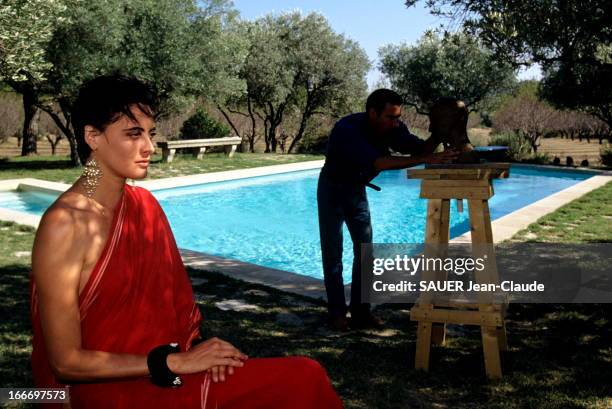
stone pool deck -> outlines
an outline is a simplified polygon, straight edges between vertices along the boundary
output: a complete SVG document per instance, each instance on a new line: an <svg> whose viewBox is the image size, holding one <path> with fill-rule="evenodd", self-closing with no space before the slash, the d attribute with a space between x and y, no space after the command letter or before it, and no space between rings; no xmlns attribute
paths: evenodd
<svg viewBox="0 0 612 409"><path fill-rule="evenodd" d="M185 265L195 268L218 272L245 281L264 285L285 291L316 298L325 298L325 288L322 280L293 273L185 249L180 249ZM604 185L612 180L612 172L600 172L599 174L540 200L493 221L492 225L494 240L497 243L508 239L518 232L545 215L595 189ZM159 190L199 184L225 181L321 168L325 161L319 160L211 173L134 182L134 184L150 190ZM26 178L0 181L0 190L27 190L58 194L69 188L67 184ZM40 221L40 216L0 208L0 220L12 221L16 223L37 227ZM451 242L458 243L470 241L470 231L461 236L454 238ZM560 170L560 168L548 166L542 168ZM351 285L347 285L345 289L348 295Z"/></svg>

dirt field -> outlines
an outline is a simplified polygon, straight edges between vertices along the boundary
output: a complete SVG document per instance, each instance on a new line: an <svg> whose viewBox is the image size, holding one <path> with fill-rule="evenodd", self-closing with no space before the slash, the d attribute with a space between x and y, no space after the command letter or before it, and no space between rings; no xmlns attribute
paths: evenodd
<svg viewBox="0 0 612 409"><path fill-rule="evenodd" d="M0 144L0 158L7 157L13 157L21 155L21 147L17 145L17 138L11 137L6 140ZM46 139L39 139L37 143L38 151L39 155L51 155L51 147L49 143ZM69 155L69 143L64 139L59 142L57 147L56 154L58 156L65 156Z"/></svg>
<svg viewBox="0 0 612 409"><path fill-rule="evenodd" d="M541 144L539 151L549 154L552 160L556 156L560 158L562 164L564 164L567 156L572 156L575 165L579 165L582 160L587 159L591 166L600 164L600 148L602 147L597 140L593 140L589 143L584 140L582 141L559 138L546 138L541 140Z"/></svg>

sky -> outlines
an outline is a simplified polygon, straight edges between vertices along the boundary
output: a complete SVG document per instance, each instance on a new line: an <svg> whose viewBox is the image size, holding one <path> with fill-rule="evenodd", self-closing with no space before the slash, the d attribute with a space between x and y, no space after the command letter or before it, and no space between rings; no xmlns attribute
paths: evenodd
<svg viewBox="0 0 612 409"><path fill-rule="evenodd" d="M312 12L317 12L325 16L333 29L351 39L357 41L367 54L372 64L372 68L368 74L367 81L370 88L383 76L377 68L378 62L378 49L387 44L398 44L404 42L413 45L427 29L436 29L446 22L443 19L430 15L422 1L408 9L405 5L403 0L320 0L234 0L234 6L240 13L243 19L252 20L270 13L277 14L281 12L298 10L305 14ZM540 70L536 67L520 73L519 78L523 79L540 78Z"/></svg>

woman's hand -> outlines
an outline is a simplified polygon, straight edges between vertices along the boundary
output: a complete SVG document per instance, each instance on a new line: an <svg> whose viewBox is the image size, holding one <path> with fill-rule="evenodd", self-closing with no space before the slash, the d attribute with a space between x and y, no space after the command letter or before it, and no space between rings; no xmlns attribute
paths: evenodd
<svg viewBox="0 0 612 409"><path fill-rule="evenodd" d="M228 342L222 340L217 338L212 338L204 342L198 344L188 351L179 353L170 354L167 358L167 363L170 370L178 375L195 373L207 371L211 372L213 381L224 381L226 372L231 375L234 371L233 367L242 367L248 356L244 354Z"/></svg>

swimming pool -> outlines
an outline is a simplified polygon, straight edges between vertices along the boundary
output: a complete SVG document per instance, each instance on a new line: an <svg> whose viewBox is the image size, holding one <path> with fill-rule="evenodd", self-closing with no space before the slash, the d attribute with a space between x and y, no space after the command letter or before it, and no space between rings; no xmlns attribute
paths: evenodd
<svg viewBox="0 0 612 409"><path fill-rule="evenodd" d="M154 191L170 221L179 247L256 264L318 278L322 278L316 200L318 169ZM417 243L423 241L425 223L426 201L418 197L420 180L407 180L405 170L382 172L373 182L382 188L381 193L368 189L375 243ZM495 196L489 201L493 220L595 175L595 172L580 172L525 166L512 166L510 179L494 180ZM0 207L40 215L54 199L52 195L33 192L0 192ZM451 202L451 238L469 231L467 208L463 213L457 213L456 202ZM345 227L344 260L344 274L346 282L350 282L350 267L352 260L352 251L348 232Z"/></svg>

